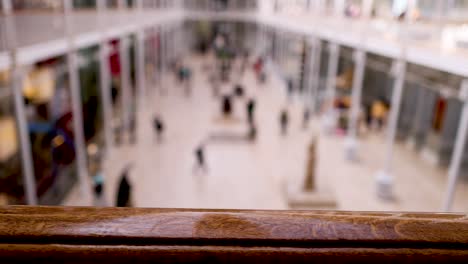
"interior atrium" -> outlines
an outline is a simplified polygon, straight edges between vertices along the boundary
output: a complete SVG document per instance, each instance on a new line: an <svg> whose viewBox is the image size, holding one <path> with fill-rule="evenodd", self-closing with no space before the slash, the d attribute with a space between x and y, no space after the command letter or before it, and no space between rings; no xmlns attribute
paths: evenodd
<svg viewBox="0 0 468 264"><path fill-rule="evenodd" d="M74 0L2 0L0 20L0 205L27 205L176 208L245 209L324 209L371 211L467 212L468 206L468 151L465 147L468 125L468 0Z"/></svg>

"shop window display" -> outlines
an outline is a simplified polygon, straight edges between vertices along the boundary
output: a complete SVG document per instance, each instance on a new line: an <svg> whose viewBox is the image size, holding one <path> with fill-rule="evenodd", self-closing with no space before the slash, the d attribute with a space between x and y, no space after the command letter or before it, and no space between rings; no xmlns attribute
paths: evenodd
<svg viewBox="0 0 468 264"><path fill-rule="evenodd" d="M60 204L62 200L76 181L75 150L72 123L71 100L68 79L65 69L65 61L62 57L38 63L29 71L23 82L23 93L26 111L29 136L31 143L35 179L39 204L52 205Z"/></svg>
<svg viewBox="0 0 468 264"><path fill-rule="evenodd" d="M79 53L81 59L81 63L79 69L81 100L81 104L83 115L84 134L85 138L88 161L90 168L100 168L101 156L104 143L103 136L103 113L99 83L99 72L98 49L97 45L89 48L81 50ZM95 169L90 169L90 175L94 174Z"/></svg>

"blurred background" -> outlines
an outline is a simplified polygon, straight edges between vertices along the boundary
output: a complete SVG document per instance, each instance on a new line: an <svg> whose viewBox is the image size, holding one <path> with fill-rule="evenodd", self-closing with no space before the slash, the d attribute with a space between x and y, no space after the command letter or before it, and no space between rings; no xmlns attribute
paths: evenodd
<svg viewBox="0 0 468 264"><path fill-rule="evenodd" d="M468 151L465 147L468 125L468 0L102 0L1 0L0 6L0 205L28 204L33 205L167 207L182 208L273 209L325 209L383 211L466 211L468 195Z"/></svg>

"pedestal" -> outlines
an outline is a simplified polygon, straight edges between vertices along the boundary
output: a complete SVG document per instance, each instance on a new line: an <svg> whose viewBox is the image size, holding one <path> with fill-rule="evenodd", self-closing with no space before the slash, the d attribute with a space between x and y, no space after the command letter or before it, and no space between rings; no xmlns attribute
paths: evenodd
<svg viewBox="0 0 468 264"><path fill-rule="evenodd" d="M291 209L333 209L337 207L336 199L331 191L327 189L323 188L317 188L312 191L304 191L303 189L293 185L289 185L287 188L287 194L286 192L287 200L288 204Z"/></svg>
<svg viewBox="0 0 468 264"><path fill-rule="evenodd" d="M376 183L377 195L380 199L388 201L392 201L394 199L393 190L393 177L387 172L383 170L380 170L376 175Z"/></svg>
<svg viewBox="0 0 468 264"><path fill-rule="evenodd" d="M330 209L336 207L336 201L330 191L317 187L316 180L316 168L317 154L316 147L317 145L315 136L309 145L305 176L302 185L300 182L295 184L292 181L292 185L287 185L286 191L289 207L295 209Z"/></svg>
<svg viewBox="0 0 468 264"><path fill-rule="evenodd" d="M345 158L351 161L357 161L358 159L358 142L356 138L352 137L347 137L345 141L345 146L344 144L345 152Z"/></svg>

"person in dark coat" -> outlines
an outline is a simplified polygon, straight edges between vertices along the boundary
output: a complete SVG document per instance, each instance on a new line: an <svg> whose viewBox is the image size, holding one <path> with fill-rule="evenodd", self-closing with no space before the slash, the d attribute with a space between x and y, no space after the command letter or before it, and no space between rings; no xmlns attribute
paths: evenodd
<svg viewBox="0 0 468 264"><path fill-rule="evenodd" d="M235 84L234 91L234 95L238 97L243 97L244 93L244 87L242 85L238 84L236 86Z"/></svg>
<svg viewBox="0 0 468 264"><path fill-rule="evenodd" d="M119 207L126 207L130 206L131 192L131 185L128 179L128 174L130 167L126 167L128 168L125 168L121 176L119 185L117 193L117 197L116 206Z"/></svg>
<svg viewBox="0 0 468 264"><path fill-rule="evenodd" d="M230 116L232 112L232 106L231 97L228 95L224 95L222 99L222 112L224 115L225 116Z"/></svg>
<svg viewBox="0 0 468 264"><path fill-rule="evenodd" d="M289 120L287 109L283 109L280 114L280 119L281 133L283 136L286 135L287 131L287 128Z"/></svg>
<svg viewBox="0 0 468 264"><path fill-rule="evenodd" d="M194 169L194 172L196 172L200 170L200 169L204 171L205 173L207 170L207 169L205 161L204 147L201 143L195 150L195 155L196 161Z"/></svg>
<svg viewBox="0 0 468 264"><path fill-rule="evenodd" d="M105 207L109 206L105 198L104 191L104 180L102 174L98 173L98 174L94 176L94 198L93 205L96 207Z"/></svg>
<svg viewBox="0 0 468 264"><path fill-rule="evenodd" d="M155 118L154 116L153 123L154 129L156 133L157 140L160 141L161 141L164 128L164 126L163 122L160 117L156 116Z"/></svg>
<svg viewBox="0 0 468 264"><path fill-rule="evenodd" d="M250 98L252 99L249 99L246 106L247 110L247 114L248 122L249 124L253 124L254 120L255 101L256 100L252 98Z"/></svg>

